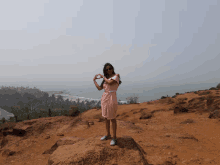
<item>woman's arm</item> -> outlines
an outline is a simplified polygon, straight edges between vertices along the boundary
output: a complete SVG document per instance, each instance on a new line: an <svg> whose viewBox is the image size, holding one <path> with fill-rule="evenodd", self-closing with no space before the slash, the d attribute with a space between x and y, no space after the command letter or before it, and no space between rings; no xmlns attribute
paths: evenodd
<svg viewBox="0 0 220 165"><path fill-rule="evenodd" d="M110 80L112 79L108 80L105 76L104 78L105 82L107 82L109 84L118 83L114 80Z"/></svg>
<svg viewBox="0 0 220 165"><path fill-rule="evenodd" d="M94 83L98 90L101 90L101 88L94 79Z"/></svg>
<svg viewBox="0 0 220 165"><path fill-rule="evenodd" d="M116 74L117 77L118 75L120 79L120 75L119 74Z"/></svg>
<svg viewBox="0 0 220 165"><path fill-rule="evenodd" d="M104 76L100 74L99 74L105 81L105 82L109 84L112 84L117 81L114 80L109 79L111 80L109 80ZM119 74L116 74L116 77L118 75L119 77Z"/></svg>

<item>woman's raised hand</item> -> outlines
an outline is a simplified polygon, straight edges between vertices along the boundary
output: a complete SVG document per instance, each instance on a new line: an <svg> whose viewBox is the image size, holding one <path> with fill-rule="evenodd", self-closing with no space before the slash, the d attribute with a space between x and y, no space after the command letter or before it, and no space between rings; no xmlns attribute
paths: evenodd
<svg viewBox="0 0 220 165"><path fill-rule="evenodd" d="M98 78L96 77L101 74L97 74L97 76L96 74L93 80L94 82L96 79L100 79L102 77Z"/></svg>
<svg viewBox="0 0 220 165"><path fill-rule="evenodd" d="M99 78L103 78L104 76L100 74L97 74L101 77Z"/></svg>

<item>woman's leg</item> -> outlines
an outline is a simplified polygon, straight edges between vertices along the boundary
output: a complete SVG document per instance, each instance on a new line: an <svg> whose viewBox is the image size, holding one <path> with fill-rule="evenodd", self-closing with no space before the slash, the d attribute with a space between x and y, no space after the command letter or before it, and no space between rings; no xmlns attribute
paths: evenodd
<svg viewBox="0 0 220 165"><path fill-rule="evenodd" d="M113 133L113 138L116 139L116 132L117 126L116 119L111 119L112 123Z"/></svg>
<svg viewBox="0 0 220 165"><path fill-rule="evenodd" d="M110 120L107 120L107 118L105 118L106 122L106 126L107 136L110 136Z"/></svg>

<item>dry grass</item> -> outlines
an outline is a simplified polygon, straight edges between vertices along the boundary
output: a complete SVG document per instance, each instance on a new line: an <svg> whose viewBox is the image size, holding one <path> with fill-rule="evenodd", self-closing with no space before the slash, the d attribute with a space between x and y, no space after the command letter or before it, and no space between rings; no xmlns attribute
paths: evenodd
<svg viewBox="0 0 220 165"><path fill-rule="evenodd" d="M172 104L176 102L174 100L176 99L169 97L162 99L159 100L160 105L161 104Z"/></svg>
<svg viewBox="0 0 220 165"><path fill-rule="evenodd" d="M203 95L207 95L211 93L210 91L201 91L203 92L199 92L198 96L199 94L199 96Z"/></svg>
<svg viewBox="0 0 220 165"><path fill-rule="evenodd" d="M2 123L0 126L0 132L2 130L13 129L16 125L16 123L14 122L5 122L6 123Z"/></svg>
<svg viewBox="0 0 220 165"><path fill-rule="evenodd" d="M101 118L101 114L98 114L93 116L94 119L98 119Z"/></svg>
<svg viewBox="0 0 220 165"><path fill-rule="evenodd" d="M101 113L96 115L95 116L94 114L93 119L98 119L99 122L105 121L104 116L103 118Z"/></svg>
<svg viewBox="0 0 220 165"><path fill-rule="evenodd" d="M142 110L141 115L139 119L149 119L153 117L152 113L147 113L143 111Z"/></svg>
<svg viewBox="0 0 220 165"><path fill-rule="evenodd" d="M147 104L153 104L153 102L147 102Z"/></svg>
<svg viewBox="0 0 220 165"><path fill-rule="evenodd" d="M184 101L188 99L186 98L177 98L179 99L174 99L171 101L175 104L170 108L170 110L174 110L176 108L174 107L183 108L187 108L187 105L185 104L186 102Z"/></svg>
<svg viewBox="0 0 220 165"><path fill-rule="evenodd" d="M167 104L172 104L176 102L173 100L176 100L170 97L168 98L167 99Z"/></svg>

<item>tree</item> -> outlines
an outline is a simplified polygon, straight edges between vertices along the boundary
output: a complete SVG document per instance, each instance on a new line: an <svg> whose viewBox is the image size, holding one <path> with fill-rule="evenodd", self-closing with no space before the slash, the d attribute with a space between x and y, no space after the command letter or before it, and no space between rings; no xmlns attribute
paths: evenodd
<svg viewBox="0 0 220 165"><path fill-rule="evenodd" d="M33 95L28 93L25 93L22 98L21 101L24 103L25 107L28 106L30 106L30 102L35 99L37 98Z"/></svg>
<svg viewBox="0 0 220 165"><path fill-rule="evenodd" d="M48 112L48 116L51 117L51 113L52 115L50 108L49 108Z"/></svg>
<svg viewBox="0 0 220 165"><path fill-rule="evenodd" d="M85 106L87 110L91 108L89 100L86 100L85 102Z"/></svg>
<svg viewBox="0 0 220 165"><path fill-rule="evenodd" d="M101 101L98 101L96 105L96 107L100 108L101 106Z"/></svg>
<svg viewBox="0 0 220 165"><path fill-rule="evenodd" d="M40 105L40 101L39 100L35 98L35 99L29 102L31 112L32 111L36 111L36 108Z"/></svg>
<svg viewBox="0 0 220 165"><path fill-rule="evenodd" d="M60 108L63 102L64 102L63 97L64 96L58 95L57 100L57 102L60 106Z"/></svg>
<svg viewBox="0 0 220 165"><path fill-rule="evenodd" d="M133 97L128 97L125 99L131 103L129 104L136 103L138 102L138 98L140 98L135 96Z"/></svg>
<svg viewBox="0 0 220 165"><path fill-rule="evenodd" d="M45 92L42 98L42 102L44 106L48 109L50 105L49 104L49 94Z"/></svg>
<svg viewBox="0 0 220 165"><path fill-rule="evenodd" d="M24 108L24 103L21 101L20 101L16 104L19 105L21 109Z"/></svg>
<svg viewBox="0 0 220 165"><path fill-rule="evenodd" d="M6 121L7 120L3 117L2 119L2 123L5 123Z"/></svg>
<svg viewBox="0 0 220 165"><path fill-rule="evenodd" d="M56 101L55 95L53 94L52 93L51 99L54 104Z"/></svg>

